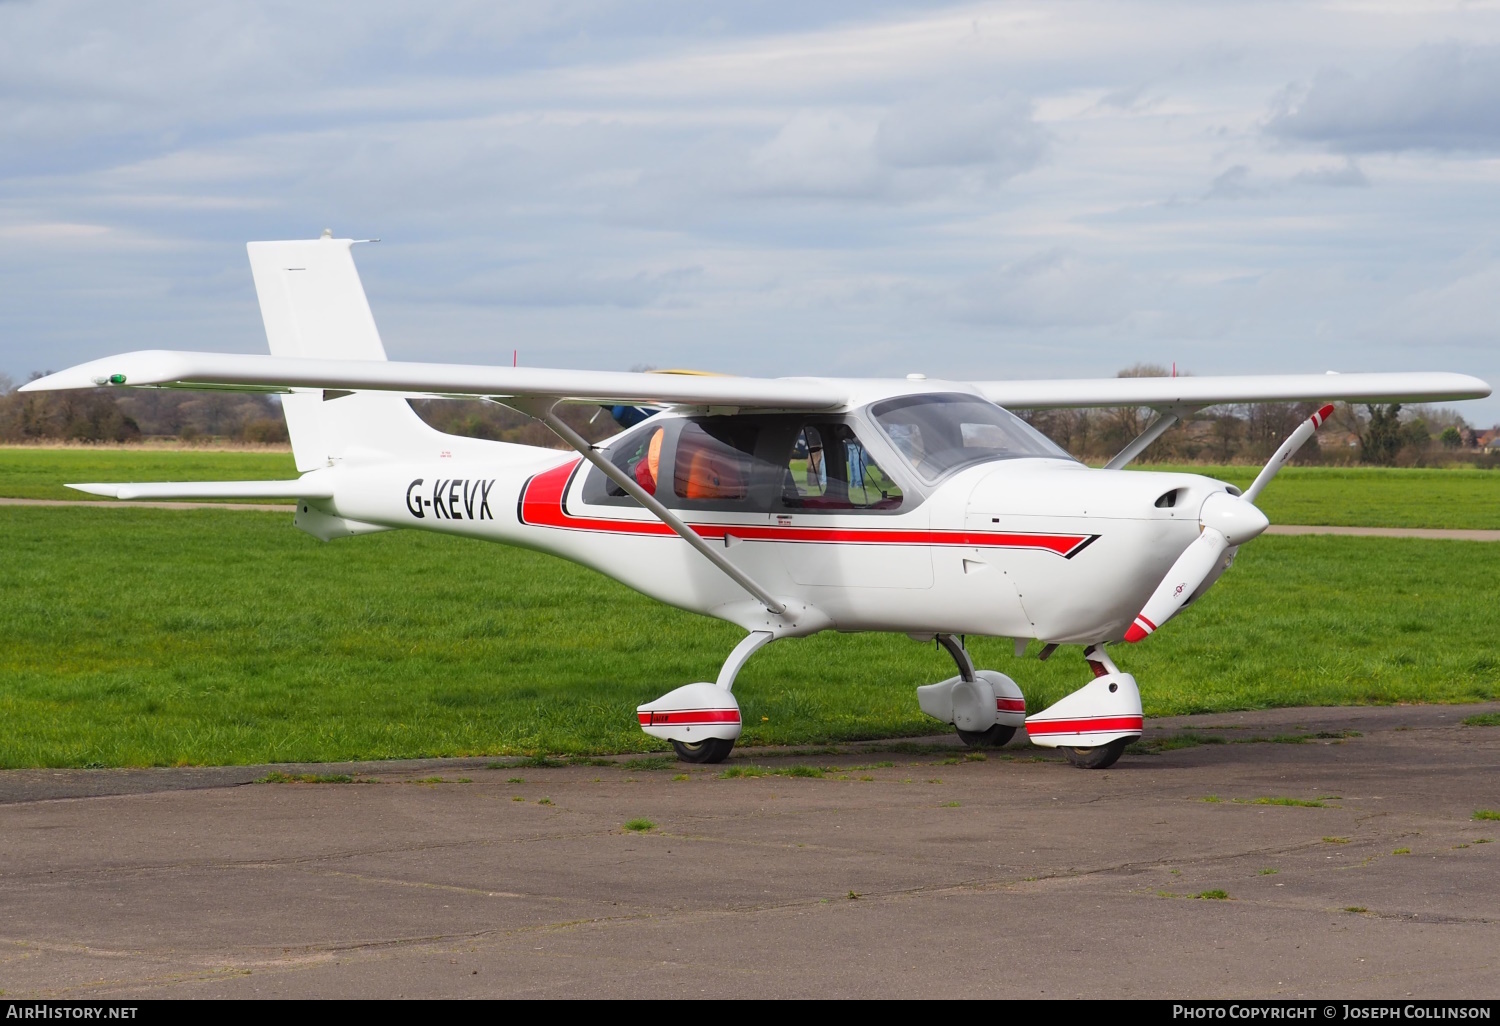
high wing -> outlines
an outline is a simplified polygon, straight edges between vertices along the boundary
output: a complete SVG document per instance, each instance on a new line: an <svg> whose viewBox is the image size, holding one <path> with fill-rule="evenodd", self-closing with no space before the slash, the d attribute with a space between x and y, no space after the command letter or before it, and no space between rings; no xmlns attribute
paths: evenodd
<svg viewBox="0 0 1500 1026"><path fill-rule="evenodd" d="M1486 382L1468 375L1438 372L1412 373L1337 373L1317 374L986 381L973 383L992 401L1004 407L1027 409L1139 406L1159 408L1199 408L1227 404L1306 401L1374 402L1379 401L1426 402L1484 398L1492 391Z"/></svg>
<svg viewBox="0 0 1500 1026"><path fill-rule="evenodd" d="M367 360L322 359L154 350L133 352L86 363L28 383L21 390L77 389L111 385L195 389L224 389L280 393L297 389L397 392L410 395L461 398L490 397L550 397L584 402L756 407L786 409L827 409L847 403L849 390L832 381L524 368Z"/></svg>
<svg viewBox="0 0 1500 1026"><path fill-rule="evenodd" d="M151 350L128 353L82 364L21 386L23 391L86 388L111 385L276 392L311 389L381 392L456 398L546 398L585 402L824 411L846 405L863 395L931 391L942 382L870 379L729 377L268 356ZM1483 380L1463 374L1428 372L982 381L968 384L1001 406L1023 409L1078 407L1146 406L1161 409L1197 409L1220 404L1309 400L1434 402L1488 397L1492 389Z"/></svg>

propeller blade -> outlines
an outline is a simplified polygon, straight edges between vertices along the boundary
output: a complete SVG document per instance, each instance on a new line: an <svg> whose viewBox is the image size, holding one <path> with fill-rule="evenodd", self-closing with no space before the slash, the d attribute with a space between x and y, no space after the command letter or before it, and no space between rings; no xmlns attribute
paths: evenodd
<svg viewBox="0 0 1500 1026"><path fill-rule="evenodd" d="M1126 633L1125 641L1132 643L1139 642L1156 630L1179 611L1213 570L1217 562L1229 547L1229 540L1217 529L1206 527L1178 558Z"/></svg>
<svg viewBox="0 0 1500 1026"><path fill-rule="evenodd" d="M1335 410L1333 404L1326 404L1297 427L1271 458L1248 489L1244 492L1242 497L1245 501L1253 503L1263 489L1285 464L1305 443Z"/></svg>
<svg viewBox="0 0 1500 1026"><path fill-rule="evenodd" d="M1228 492L1215 492L1206 499L1200 512L1200 535L1180 555L1127 631L1125 641L1132 643L1138 642L1154 632L1188 603L1214 572L1220 559L1231 546L1238 546L1262 533L1270 523L1253 502L1268 483L1333 412L1334 407L1328 403L1297 427L1271 458L1250 487L1238 498Z"/></svg>

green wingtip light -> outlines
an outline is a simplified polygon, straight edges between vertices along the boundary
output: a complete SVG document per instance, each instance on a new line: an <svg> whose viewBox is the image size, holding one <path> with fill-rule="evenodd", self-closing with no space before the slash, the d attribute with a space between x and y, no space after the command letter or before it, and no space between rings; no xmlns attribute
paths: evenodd
<svg viewBox="0 0 1500 1026"><path fill-rule="evenodd" d="M109 376L107 380L110 384L117 385L122 385L126 383L126 377L124 374L116 373Z"/></svg>

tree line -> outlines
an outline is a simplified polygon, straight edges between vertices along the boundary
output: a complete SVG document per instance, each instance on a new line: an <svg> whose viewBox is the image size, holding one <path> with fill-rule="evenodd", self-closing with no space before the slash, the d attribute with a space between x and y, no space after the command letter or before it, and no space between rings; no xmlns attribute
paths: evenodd
<svg viewBox="0 0 1500 1026"><path fill-rule="evenodd" d="M0 442L130 443L149 439L250 444L284 444L289 440L277 397L252 393L138 389L24 393L0 376ZM1487 467L1500 463L1495 430L1478 431L1453 410L1396 404L1340 405L1317 439L1298 454L1297 462L1417 466L1464 461ZM1317 403L1267 403L1216 407L1199 412L1168 430L1137 459L1146 463L1264 463L1296 426L1317 408ZM1145 429L1156 415L1151 409L1124 407L1104 409L1022 411L1022 417L1073 455L1094 464L1106 461ZM460 435L542 446L562 445L546 427L505 407L485 401L412 400L416 413L438 430ZM563 418L588 439L597 441L619 430L610 413L596 406L565 406ZM1166 376L1163 368L1141 364L1120 372L1120 376Z"/></svg>

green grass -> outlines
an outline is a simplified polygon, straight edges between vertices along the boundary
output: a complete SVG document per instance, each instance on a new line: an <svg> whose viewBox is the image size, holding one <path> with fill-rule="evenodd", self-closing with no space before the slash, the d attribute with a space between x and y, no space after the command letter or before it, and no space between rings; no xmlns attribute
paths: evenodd
<svg viewBox="0 0 1500 1026"><path fill-rule="evenodd" d="M1500 726L1500 713L1486 713L1467 717L1461 721L1463 725L1472 726Z"/></svg>
<svg viewBox="0 0 1500 1026"><path fill-rule="evenodd" d="M825 769L804 765L796 765L785 767L771 767L751 765L738 765L726 768L717 775L723 779L746 778L755 778L769 776L778 776L808 778L821 778L825 776Z"/></svg>
<svg viewBox="0 0 1500 1026"><path fill-rule="evenodd" d="M1485 809L1479 809L1473 813L1472 819L1476 821L1489 820L1500 820L1500 811Z"/></svg>
<svg viewBox="0 0 1500 1026"><path fill-rule="evenodd" d="M352 776L341 774L287 774L275 770L254 782L263 784L286 783L351 783L355 782Z"/></svg>
<svg viewBox="0 0 1500 1026"><path fill-rule="evenodd" d="M1256 502L1274 524L1482 529L1500 529L1500 472L1471 469L1421 469L1354 467L1290 467L1283 469ZM1260 468L1244 466L1162 466L1145 466L1138 469L1200 473L1244 488L1250 485Z"/></svg>
<svg viewBox="0 0 1500 1026"><path fill-rule="evenodd" d="M1232 803L1241 804L1294 807L1323 808L1329 807L1322 801L1298 799L1286 797L1261 797L1253 799L1232 799Z"/></svg>
<svg viewBox="0 0 1500 1026"><path fill-rule="evenodd" d="M1215 889L1201 892L1193 896L1195 899L1218 900L1226 900L1230 898L1227 892L1221 889Z"/></svg>
<svg viewBox="0 0 1500 1026"><path fill-rule="evenodd" d="M289 516L251 512L0 508L5 567L0 589L0 766L152 765L330 761L427 756L532 756L527 766L559 765L551 756L663 751L666 745L639 732L633 709L683 682L711 679L741 634L735 627L653 603L590 571L538 553L430 534L393 532L322 544L293 529ZM1148 716L1301 705L1473 701L1500 698L1500 658L1490 644L1492 614L1484 601L1500 571L1500 545L1333 537L1265 537L1244 548L1234 569L1199 603L1146 643L1111 650L1123 668L1138 676ZM952 675L952 661L934 647L894 635L825 635L773 644L750 660L735 689L747 714L743 744L820 745L944 732L917 709L913 687ZM1033 709L1043 708L1088 680L1075 648L1045 662L1015 659L1006 640L970 638L977 661L1016 677ZM880 750L926 752L924 743L892 741Z"/></svg>
<svg viewBox="0 0 1500 1026"><path fill-rule="evenodd" d="M0 497L22 498L113 501L63 487L65 483L230 480L268 480L297 478L297 473L291 452L184 451L101 447L64 448L0 447Z"/></svg>
<svg viewBox="0 0 1500 1026"><path fill-rule="evenodd" d="M647 832L653 830L656 825L653 821L645 818L637 818L629 821L624 824L624 830L635 832Z"/></svg>
<svg viewBox="0 0 1500 1026"><path fill-rule="evenodd" d="M1133 750L1139 752L1164 752L1208 745L1220 745L1228 743L1225 738L1209 735L1203 735L1192 732L1184 732L1179 734L1155 738L1134 744Z"/></svg>

